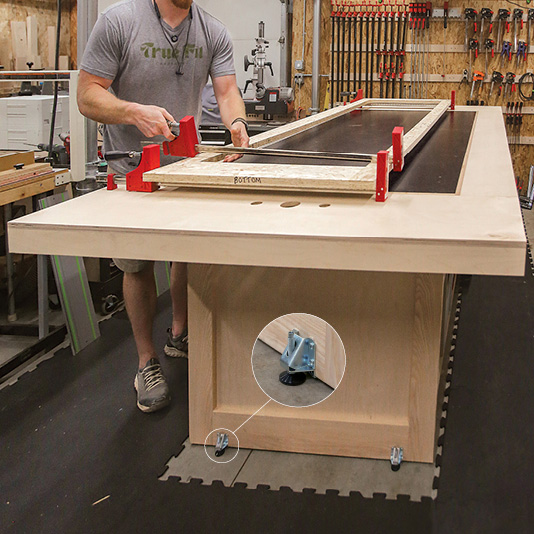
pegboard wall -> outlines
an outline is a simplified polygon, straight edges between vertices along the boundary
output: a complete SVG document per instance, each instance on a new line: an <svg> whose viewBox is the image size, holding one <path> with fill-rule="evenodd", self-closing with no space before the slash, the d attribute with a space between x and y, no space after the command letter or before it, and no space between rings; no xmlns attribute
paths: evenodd
<svg viewBox="0 0 534 534"><path fill-rule="evenodd" d="M526 187L530 167L534 162L534 77L527 74L534 71L534 5L526 1L487 1L411 2L403 0L323 0L321 4L320 104L323 109L351 98L357 89L362 88L367 96L405 98L450 98L451 91L456 90L456 104L501 105L507 124L514 169L519 183ZM299 116L307 114L311 105L311 74L313 26L313 1L294 0L293 27L292 73ZM502 84L494 73L501 73L504 79Z"/></svg>

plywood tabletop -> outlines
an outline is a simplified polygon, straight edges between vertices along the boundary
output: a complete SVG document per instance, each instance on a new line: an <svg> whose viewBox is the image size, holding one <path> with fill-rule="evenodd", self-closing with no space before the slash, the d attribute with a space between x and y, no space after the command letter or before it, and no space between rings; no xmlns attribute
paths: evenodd
<svg viewBox="0 0 534 534"><path fill-rule="evenodd" d="M120 188L114 191L100 190L46 210L13 221L9 224L10 247L13 252L168 260L204 263L381 271L520 275L524 269L526 242L501 113L495 108L485 108L478 114L459 195L392 193L385 203L376 203L371 195L356 196L200 190L181 188L165 188L154 193L132 193Z"/></svg>

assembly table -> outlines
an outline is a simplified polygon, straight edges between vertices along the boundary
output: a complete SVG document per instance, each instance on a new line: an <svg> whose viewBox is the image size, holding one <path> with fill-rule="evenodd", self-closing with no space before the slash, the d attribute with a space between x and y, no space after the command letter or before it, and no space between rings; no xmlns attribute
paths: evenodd
<svg viewBox="0 0 534 534"><path fill-rule="evenodd" d="M188 263L190 442L202 444L215 428L236 429L269 400L255 382L250 359L256 337L269 322L281 315L298 312L319 316L335 328L344 343L347 359L345 374L336 391L322 403L306 408L290 408L271 401L238 431L240 447L388 459L393 447L402 447L405 461L433 462L444 376L455 308L455 274L520 276L525 266L526 241L501 109L496 107L460 107L446 113L407 159L404 172L391 178L390 198L379 204L372 193L349 194L233 188L226 185L220 189L167 185L152 193L100 190L9 223L10 245L12 252L179 261ZM404 126L407 132L419 121L410 117L417 109L386 110L383 120L364 104L353 120L342 116L343 129L324 133L344 150L381 150L392 126ZM168 182L182 162L146 174L144 179ZM305 150L314 139L308 130L308 144L291 137L287 143ZM266 166L259 156L245 156L242 163ZM320 140L322 150L328 140Z"/></svg>

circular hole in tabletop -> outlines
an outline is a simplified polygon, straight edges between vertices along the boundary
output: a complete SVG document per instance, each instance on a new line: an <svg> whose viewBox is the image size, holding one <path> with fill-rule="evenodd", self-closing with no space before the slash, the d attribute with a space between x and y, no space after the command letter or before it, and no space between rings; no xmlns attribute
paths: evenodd
<svg viewBox="0 0 534 534"><path fill-rule="evenodd" d="M283 208L290 208L295 207L300 205L300 202L294 201L287 201L289 202L285 202L280 205Z"/></svg>
<svg viewBox="0 0 534 534"><path fill-rule="evenodd" d="M255 202L251 202L251 205L255 206L258 205L260 205L264 202L260 201L253 201Z"/></svg>

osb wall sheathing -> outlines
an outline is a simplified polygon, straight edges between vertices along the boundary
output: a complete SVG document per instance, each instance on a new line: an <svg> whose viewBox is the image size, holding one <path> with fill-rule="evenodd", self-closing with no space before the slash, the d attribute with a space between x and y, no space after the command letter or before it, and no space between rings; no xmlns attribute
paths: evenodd
<svg viewBox="0 0 534 534"><path fill-rule="evenodd" d="M313 0L294 0L292 64L292 77L295 73L295 60L301 59L303 38L303 7L306 2L304 52L305 67L302 73L310 75L312 64L313 32ZM460 10L461 18L449 18L445 39L447 45L465 45L465 21L463 14L465 7L472 7L479 12L484 6L493 9L495 19L498 9L505 8L512 12L518 6L505 1L489 1L474 0L466 2L449 1L449 9ZM321 0L321 38L320 71L321 75L319 104L322 110L325 105L325 99L330 73L331 43L331 15L332 9L330 0ZM467 53L446 52L444 65L442 48L439 52L429 52L428 57L428 73L440 76L444 74L461 76L464 70L469 68L469 57ZM428 83L427 92L428 98L450 98L451 90L456 90L456 104L466 104L471 90L471 85L439 81ZM522 144L511 149L515 174L526 189L530 165L534 164L534 144ZM495 58L489 58L488 73L498 70L504 74L508 71L515 72L517 81L524 72L534 70L534 53L528 54L528 60L517 67L515 62L510 66L505 63L501 68L499 51L495 48ZM301 109L301 116L308 114L311 106L311 77L305 76L303 86L294 86L296 107ZM488 96L490 83L485 83L479 99L490 105L502 105L520 100L517 92L504 98L497 95L496 88L490 100ZM432 45L444 46L443 19L430 19L429 42ZM534 115L526 113L523 117L521 132L522 141L527 142L534 138ZM485 71L485 57L482 40L479 36L481 52L478 59L473 59L472 70ZM517 1L523 10L525 20L528 8L534 8L534 4L528 4L524 1ZM519 33L518 39L527 41L527 23ZM510 31L504 39L513 42L513 22L510 23ZM405 59L405 72L410 73L410 52ZM496 43L498 27L495 23L491 37ZM379 84L374 82L374 96L379 97ZM406 44L411 44L411 32L408 25ZM534 102L524 101L524 108L534 108ZM443 2L433 2L433 8L443 8ZM531 29L531 44L534 45L534 23ZM488 26L486 21L484 33L487 37ZM359 5L377 3L360 1ZM474 32L470 24L470 35Z"/></svg>

